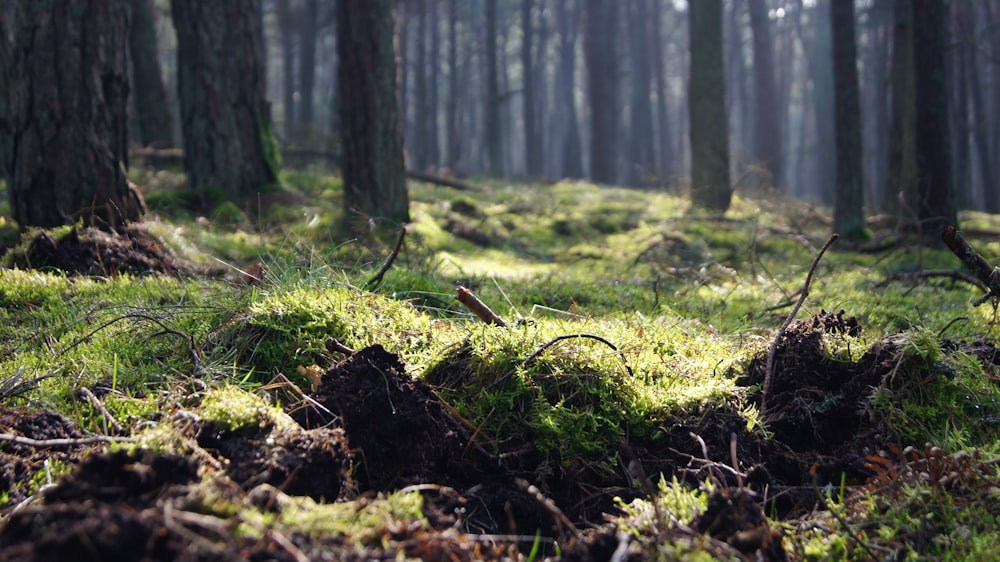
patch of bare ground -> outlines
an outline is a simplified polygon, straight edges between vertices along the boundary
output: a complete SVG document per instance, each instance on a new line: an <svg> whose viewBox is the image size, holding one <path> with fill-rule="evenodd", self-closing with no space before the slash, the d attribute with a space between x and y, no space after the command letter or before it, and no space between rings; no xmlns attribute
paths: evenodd
<svg viewBox="0 0 1000 562"><path fill-rule="evenodd" d="M894 437L866 406L869 394L895 369L900 339L889 337L875 343L856 361L831 361L822 346L829 334L856 334L861 328L849 315L825 313L791 324L777 345L767 419L768 436L747 429L746 420L737 412L715 408L665 424L661 436L622 442L619 449L588 458L556 459L538 450L529 437L497 443L485 442L478 429L455 413L426 382L412 378L398 357L376 344L356 352L326 371L307 406L292 412L298 426L228 431L206 421L173 420L177 430L197 443L198 455L179 456L148 451L100 453L81 447L50 450L9 442L0 445L3 464L0 481L14 506L31 492L18 487L49 456L77 466L72 473L28 503L7 511L0 525L0 560L42 560L88 556L95 559L220 560L392 559L398 555L421 559L477 560L523 558L537 541L538 556L560 556L565 560L643 560L656 556L656 546L686 540L706 546L718 555L763 560L787 560L780 531L770 525L764 509L790 521L819 505L818 487L845 477L852 486L891 489L885 471L871 465L871 458L891 449ZM361 545L338 536L286 535L263 527L250 534L233 532L237 526L252 524L238 513L227 517L206 514L203 503L206 475L217 493L224 493L234 505L279 513L289 496L308 496L322 502L361 500L404 488L421 492L426 524L390 526L378 544ZM636 540L613 523L616 496L627 500L650 493L661 474L695 487L709 478L717 484L705 511L687 525L657 512L653 540ZM81 437L81 433L64 419L51 413L8 410L0 413L0 430L37 439ZM928 453L898 452L913 470L957 467L976 473L978 464ZM738 382L750 389L761 388L766 356L754 358ZM984 342L956 345L991 366L998 363L996 350ZM466 380L468 367L456 353L455 373L440 373L440 380ZM617 455L628 468L610 472L597 467L608 455Z"/></svg>

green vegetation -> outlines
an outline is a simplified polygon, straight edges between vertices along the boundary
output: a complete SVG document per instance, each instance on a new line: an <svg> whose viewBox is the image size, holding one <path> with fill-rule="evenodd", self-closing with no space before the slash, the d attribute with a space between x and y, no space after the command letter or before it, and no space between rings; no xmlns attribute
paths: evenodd
<svg viewBox="0 0 1000 562"><path fill-rule="evenodd" d="M279 409L295 405L311 384L298 367L329 366L341 357L327 349L328 337L356 350L377 343L400 356L409 373L424 379L475 431L492 455L534 443L550 471L620 473L629 462L618 454L622 442L673 443L710 415L725 413L734 435L768 434L768 421L752 400L761 387L737 383L765 353L793 304L814 256L829 235L825 211L777 196L759 200L736 197L725 219L688 214L688 200L672 193L605 188L578 182L526 186L484 181L474 195L423 184L412 184L412 217L404 249L374 293L360 289L388 258L393 242L346 239L339 234L341 186L336 178L301 172L282 175L289 199L276 202L251 221L235 204L222 202L210 221L189 216L191 198L168 173L143 172L145 180L169 186L146 197L161 214L144 228L192 265L220 270L213 276L83 278L50 271L0 269L0 372L45 377L34 390L3 398L5 407L43 407L62 412L87 431L107 433L106 418L78 396L81 388L109 388L102 406L145 446L186 453L192 446L170 436L170 415L187 410L229 432L291 422ZM822 334L823 363L853 365L874 345L893 350L890 374L871 386L870 418L884 423L900 447L917 446L916 456L887 457L898 476L878 471L867 495L857 483L847 492L828 482L827 505L794 522L771 522L784 532L786 549L794 559L864 559L895 550L945 559L974 560L999 548L996 455L1000 453L1000 389L996 370L953 342L996 341L996 308L968 304L980 291L951 279L906 276L930 269L958 269L958 260L943 247L923 248L903 244L875 254L834 247L820 263L800 316L843 309L864 327L861 335ZM243 513L239 533L258 537L264 528L305 535L335 535L374 549L399 520L425 526L419 494L411 491L337 504L290 496L280 513L228 502L204 481L201 512L209 514ZM666 475L654 499L622 500L619 524L660 558L702 559L711 545L707 535L656 543L673 521L688 525L704 510L716 483ZM453 299L456 283L468 287L508 322L506 329L481 323ZM986 257L1000 262L1000 241L969 237ZM1000 229L999 218L971 212L962 219L980 228ZM946 468L960 476L946 485L919 476ZM931 546L908 544L914 536L927 536ZM38 487L37 473L21 486ZM923 452L925 442L944 453Z"/></svg>

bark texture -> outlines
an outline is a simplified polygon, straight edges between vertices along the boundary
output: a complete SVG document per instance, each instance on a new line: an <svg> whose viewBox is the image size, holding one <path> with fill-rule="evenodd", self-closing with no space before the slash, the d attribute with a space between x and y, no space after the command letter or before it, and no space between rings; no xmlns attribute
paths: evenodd
<svg viewBox="0 0 1000 562"><path fill-rule="evenodd" d="M690 31L690 66L689 99L691 159L691 197L694 206L720 213L727 211L731 201L727 112L725 98L724 66L723 62L722 0L699 0L689 4Z"/></svg>
<svg viewBox="0 0 1000 562"><path fill-rule="evenodd" d="M129 35L129 45L134 91L134 103L139 134L139 143L145 146L155 145L160 148L174 146L174 138L166 91L157 52L157 37L155 29L152 0L129 0L131 11L131 31Z"/></svg>
<svg viewBox="0 0 1000 562"><path fill-rule="evenodd" d="M344 152L343 171L345 209L348 217L360 217L364 219L385 219L397 223L409 222L409 209L405 178L401 121L396 89L396 67L393 46L392 0L368 0L364 2L341 1L337 3L338 47L340 63L341 107Z"/></svg>
<svg viewBox="0 0 1000 562"><path fill-rule="evenodd" d="M587 0L584 49L587 72L587 87L591 110L591 132L590 145L591 177L598 183L613 183L617 182L618 136L617 125L618 103L618 90L617 63L615 53L618 5L617 0Z"/></svg>
<svg viewBox="0 0 1000 562"><path fill-rule="evenodd" d="M832 0L831 5L835 120L836 170L836 185L834 219L834 230L847 239L860 239L865 231L863 216L863 192L860 99L858 80L854 14L854 4L852 0Z"/></svg>
<svg viewBox="0 0 1000 562"><path fill-rule="evenodd" d="M228 0L224 2L206 2L198 0L171 0L178 43L178 82L187 182L201 196L203 204L210 204L217 197L244 200L263 190L272 189L277 184L280 156L271 123L269 103L266 98L263 58L263 33L259 16L260 0Z"/></svg>
<svg viewBox="0 0 1000 562"><path fill-rule="evenodd" d="M7 130L8 191L12 215L22 229L31 226L50 227L82 221L87 225L113 229L140 218L144 210L142 198L126 179L128 137L127 116L127 72L128 8L124 0L94 3L81 0L30 0L16 3L13 15L2 26L10 26L9 42L0 62L6 69L9 106L3 128Z"/></svg>

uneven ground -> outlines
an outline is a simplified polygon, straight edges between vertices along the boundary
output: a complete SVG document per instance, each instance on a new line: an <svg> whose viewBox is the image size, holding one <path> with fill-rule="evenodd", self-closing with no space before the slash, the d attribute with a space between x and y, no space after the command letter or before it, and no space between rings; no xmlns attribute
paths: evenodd
<svg viewBox="0 0 1000 562"><path fill-rule="evenodd" d="M18 365L37 365L52 377L33 386L21 371L0 385L0 484L5 506L0 523L0 559L388 560L403 557L428 560L865 559L975 559L997 547L999 361L988 318L973 312L961 327L912 325L901 330L871 329L864 320L881 320L853 294L827 300L838 312L811 307L780 338L769 361L770 343L790 304L768 314L757 304L717 323L734 326L752 315L769 326L722 333L706 322L658 309L666 320L602 320L582 315L588 297L598 307L603 297L578 290L572 307L560 305L565 285L543 303L558 319L528 318L508 328L487 328L474 320L444 322L456 307L443 293L418 288L439 280L389 274L387 294L405 293L402 306L347 290L348 305L310 287L283 292L279 282L257 289L267 271L247 265L222 281L252 304L190 321L213 324L206 332L135 306L108 320L87 308L96 330L49 326L47 337L4 335L1 345L21 354ZM37 233L12 260L19 269L60 270L82 278L155 275L184 279L222 274L160 248L166 239L135 228L119 237L77 231L60 237ZM643 306L669 297L674 309L696 310L703 305L683 295L728 286L720 302L739 307L741 281L710 253L742 252L674 231L648 238L632 252L632 265L649 264ZM512 243L519 229L462 200L432 220L420 219L414 229L424 245L442 229L481 246ZM18 284L1 289L9 322L100 290L83 281L25 278L0 271ZM105 351L86 352L111 328L128 324L110 334L116 360L104 371L93 365ZM928 290L936 296L913 307L926 307L956 287L915 282L902 292ZM558 232L594 228L594 219L563 217L550 224ZM213 289L180 281L185 299L219 300ZM566 254L572 268L609 248L577 246ZM130 359L120 342L139 333L151 348ZM61 388L51 355L76 378L67 391ZM549 284L508 285L538 294L562 282L549 271ZM267 373L254 385L254 368L243 374L226 365L247 365ZM129 378L122 372L129 363L154 371ZM462 280L495 298L483 277ZM612 236L643 225L598 226ZM179 303L144 285L153 302ZM741 356L700 357L718 347ZM110 428L110 416L124 420L125 428Z"/></svg>

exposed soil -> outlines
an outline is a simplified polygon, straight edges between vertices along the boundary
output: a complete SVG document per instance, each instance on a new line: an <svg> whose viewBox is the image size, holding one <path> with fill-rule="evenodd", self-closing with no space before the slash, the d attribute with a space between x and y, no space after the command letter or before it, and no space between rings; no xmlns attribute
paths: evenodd
<svg viewBox="0 0 1000 562"><path fill-rule="evenodd" d="M51 457L76 466L71 474L29 502L7 512L0 526L0 560L86 559L208 560L391 559L399 552L421 559L494 559L531 549L533 541L516 538L541 533L540 555L555 556L554 539L564 560L610 559L617 551L621 560L642 560L648 557L602 517L615 511L614 496L627 500L643 493L635 481L656 482L660 474L696 485L710 477L719 484L706 509L689 527L675 526L661 531L660 543L707 532L720 548L762 560L786 560L780 535L765 519L763 493L778 497L779 516L793 517L816 505L815 487L845 477L860 485L873 475L863 460L890 445L894 437L865 410L867 395L894 369L899 343L891 337L874 344L858 362L830 361L823 351L824 334L856 334L861 328L854 318L826 312L792 325L777 346L767 412L771 440L749 430L736 411L707 410L697 419L677 419L659 440L625 442L615 454L637 469L610 474L590 467L594 459L551 459L526 442L483 445L475 428L456 415L425 382L411 378L397 356L376 345L360 350L327 371L311 402L292 413L301 428L266 428L230 433L204 421L173 420L198 446L198 453L181 456L148 452L96 452L81 447L45 450L7 442L0 444L0 485L16 506L34 492L22 484ZM308 496L326 502L362 498L407 487L422 490L429 527L401 527L385 536L378 547L351 545L336 537L282 536L263 528L256 539L232 531L240 515L230 520L202 515L206 500L203 474L211 474L212 489L248 506L280 511L283 496ZM82 436L67 420L49 412L0 411L0 432L41 439ZM763 382L767 357L764 353L750 364L740 384L757 389ZM961 347L988 364L999 363L995 348L980 342ZM728 467L735 448L740 474ZM501 539L473 540L479 532Z"/></svg>
<svg viewBox="0 0 1000 562"><path fill-rule="evenodd" d="M140 275L149 274L159 274L174 275L194 268L175 257L138 223L126 226L121 233L110 233L93 228L75 229L57 239L46 231L39 231L33 238L22 243L12 256L12 265L22 269L59 270L71 275L107 277L122 274Z"/></svg>

